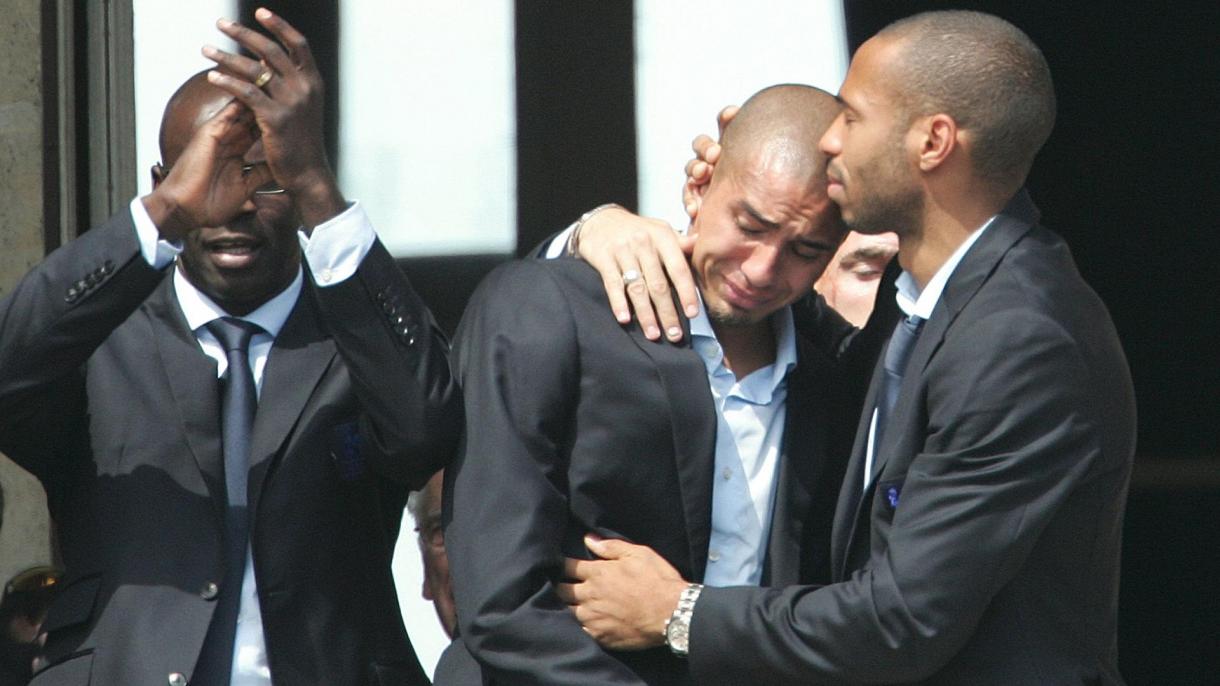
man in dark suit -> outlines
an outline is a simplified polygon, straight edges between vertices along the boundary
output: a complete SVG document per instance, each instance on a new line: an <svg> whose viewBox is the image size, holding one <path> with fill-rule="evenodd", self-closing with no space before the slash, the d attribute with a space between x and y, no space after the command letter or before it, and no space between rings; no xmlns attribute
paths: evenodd
<svg viewBox="0 0 1220 686"><path fill-rule="evenodd" d="M230 21L219 26L256 58L204 49L225 70L192 77L169 102L162 127L163 162L154 169L155 191L50 255L0 305L0 448L43 481L57 527L67 577L46 618L45 665L33 684L291 684L426 684L400 617L389 563L408 489L422 485L456 445L461 410L447 364L446 345L430 314L374 234L360 206L343 200L327 164L322 141L322 82L303 37L281 19L261 9L256 17L285 47ZM248 346L226 344L221 323L249 332Z"/></svg>
<svg viewBox="0 0 1220 686"><path fill-rule="evenodd" d="M692 672L700 683L1117 684L1116 613L1121 524L1134 451L1135 409L1129 370L1106 308L1079 275L1064 241L1037 224L1038 212L1021 186L1054 121L1054 96L1047 64L1029 38L1002 19L974 12L938 12L914 16L889 26L858 50L839 96L845 108L820 145L829 156L829 191L850 227L867 234L895 229L900 237L898 303L904 313L874 373L836 513L832 549L834 583L820 587L701 589L681 580L649 550L613 540L593 546L604 561L573 561L569 566L577 582L562 589L585 628L606 645L636 649L662 644L675 625L687 627Z"/></svg>
<svg viewBox="0 0 1220 686"><path fill-rule="evenodd" d="M726 134L725 160L704 196L694 225L693 264L706 314L684 322L686 346L650 343L638 327L621 327L610 312L597 273L583 262L567 259L523 261L504 266L488 277L474 295L456 335L453 360L466 397L467 429L464 448L448 471L446 538L462 639L482 667L482 678L497 684L684 683L690 679L685 662L663 649L632 653L602 650L581 628L555 592L565 556L581 555L590 536L627 539L652 545L684 575L714 584L786 584L827 578L829 522L846 457L846 441L837 441L828 429L839 424L829 361L811 346L797 344L788 304L805 295L846 232L825 191L824 162L815 144L839 108L831 95L805 86L778 86L752 97Z"/></svg>

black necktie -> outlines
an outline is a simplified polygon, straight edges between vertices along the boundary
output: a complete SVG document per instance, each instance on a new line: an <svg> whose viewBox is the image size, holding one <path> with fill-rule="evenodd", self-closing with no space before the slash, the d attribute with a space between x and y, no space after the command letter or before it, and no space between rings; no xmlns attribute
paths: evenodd
<svg viewBox="0 0 1220 686"><path fill-rule="evenodd" d="M252 336L261 329L257 325L235 318L223 317L205 325L225 349L228 367L222 379L222 437L227 505L225 509L225 575L211 623L191 685L196 686L221 686L229 684L240 599L241 583L244 575L248 540L247 479L252 429L257 405L256 389L248 357L248 347Z"/></svg>
<svg viewBox="0 0 1220 686"><path fill-rule="evenodd" d="M873 446L873 465L875 470L877 464L876 457L898 396L902 381L911 353L924 321L922 318L912 315L899 320L891 337L883 363L883 376L877 399L877 415ZM865 475L866 483L872 475Z"/></svg>

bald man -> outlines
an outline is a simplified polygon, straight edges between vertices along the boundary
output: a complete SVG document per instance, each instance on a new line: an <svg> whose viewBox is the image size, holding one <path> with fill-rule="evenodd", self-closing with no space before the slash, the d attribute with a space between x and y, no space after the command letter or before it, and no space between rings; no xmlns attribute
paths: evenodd
<svg viewBox="0 0 1220 686"><path fill-rule="evenodd" d="M155 190L47 258L0 305L0 448L42 481L57 528L67 577L45 620L44 666L36 684L294 685L426 684L400 617L389 563L407 491L424 483L453 448L460 413L441 338L428 311L374 234L360 206L343 199L326 162L321 136L321 81L301 34L264 9L257 18L285 47L228 21L220 28L262 61L206 49L225 71L194 76L170 99L161 128L163 163L154 167ZM224 343L227 328L247 331L248 340Z"/></svg>
<svg viewBox="0 0 1220 686"><path fill-rule="evenodd" d="M682 602L692 587L648 549L612 540L595 547L604 560L571 564L576 583L565 589L585 627L607 645L640 649L661 643L666 620L689 624L691 669L701 683L895 684L1122 684L1117 658L1117 609L1121 529L1135 446L1135 401L1127 363L1107 309L1079 274L1066 242L1044 227L1023 183L1055 120L1055 98L1048 66L1037 46L1020 29L997 17L967 10L916 14L886 27L857 50L839 94L844 108L819 145L830 158L828 192L853 230L872 235L894 230L898 236L897 306L903 313L874 372L836 514L832 550L834 583L818 587L705 589L694 602Z"/></svg>
<svg viewBox="0 0 1220 686"><path fill-rule="evenodd" d="M599 277L586 263L568 258L511 263L493 272L474 295L456 335L454 358L466 401L468 439L448 474L446 536L461 636L491 683L565 684L588 683L680 684L690 680L686 663L666 648L630 653L602 649L586 634L556 592L564 556L586 556L585 536L619 538L651 545L686 576L713 585L758 585L827 578L829 520L846 455L825 428L846 423L833 417L835 387L825 358L795 338L789 303L806 295L846 232L825 191L825 163L815 145L839 109L831 95L805 86L775 86L753 96L726 133L724 161L701 199L692 264L706 313L686 322L688 346L653 345L637 327L622 328L608 310Z"/></svg>

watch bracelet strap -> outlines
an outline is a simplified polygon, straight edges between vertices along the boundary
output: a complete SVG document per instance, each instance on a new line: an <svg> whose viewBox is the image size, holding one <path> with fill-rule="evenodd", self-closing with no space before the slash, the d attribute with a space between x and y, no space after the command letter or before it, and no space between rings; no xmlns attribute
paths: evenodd
<svg viewBox="0 0 1220 686"><path fill-rule="evenodd" d="M690 583L681 592L677 606L665 624L665 635L666 645L677 654L684 656L687 651L678 651L669 641L669 627L671 623L681 620L687 624L688 631L694 607L703 588L703 584Z"/></svg>
<svg viewBox="0 0 1220 686"><path fill-rule="evenodd" d="M579 257L579 243L580 233L586 222L594 216L604 210L614 208L622 209L622 206L617 203L607 203L598 206L586 212L571 226L572 230L569 236L566 248L566 254L570 257Z"/></svg>

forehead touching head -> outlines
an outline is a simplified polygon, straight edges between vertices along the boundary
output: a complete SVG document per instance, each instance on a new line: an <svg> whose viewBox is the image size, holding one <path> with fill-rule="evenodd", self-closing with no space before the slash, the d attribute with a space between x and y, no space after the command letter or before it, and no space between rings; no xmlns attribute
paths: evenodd
<svg viewBox="0 0 1220 686"><path fill-rule="evenodd" d="M975 11L954 10L922 13L892 23L871 39L894 47L885 66L889 88L908 123L921 116L943 113L953 118L959 130L968 136L972 170L978 177L1007 192L1015 191L1025 180L1035 156L1049 136L1055 121L1056 102L1049 68L1040 50L1024 32L999 17Z"/></svg>
<svg viewBox="0 0 1220 686"><path fill-rule="evenodd" d="M722 156L703 195L692 229L695 239L692 266L700 282L708 312L715 319L718 313L747 323L756 321L806 293L846 233L837 209L826 195L826 157L817 149L818 140L839 111L834 97L814 87L784 84L765 89L747 100L722 135Z"/></svg>

